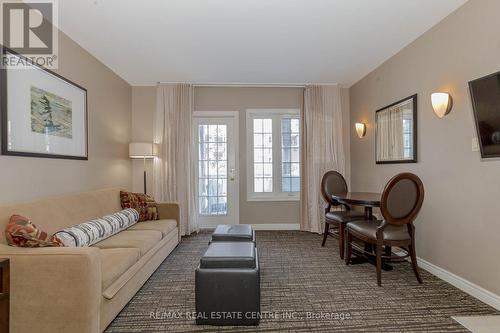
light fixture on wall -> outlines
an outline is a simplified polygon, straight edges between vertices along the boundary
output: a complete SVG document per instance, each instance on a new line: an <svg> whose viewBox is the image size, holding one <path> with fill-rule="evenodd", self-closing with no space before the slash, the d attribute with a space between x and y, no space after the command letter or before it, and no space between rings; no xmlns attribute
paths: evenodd
<svg viewBox="0 0 500 333"><path fill-rule="evenodd" d="M365 136L366 132L366 125L363 123L355 123L355 128L357 133L359 137L359 138L363 138Z"/></svg>
<svg viewBox="0 0 500 333"><path fill-rule="evenodd" d="M442 92L438 92L431 94L431 100L433 109L435 114L440 118L442 118L450 112L452 108L453 103L450 94Z"/></svg>
<svg viewBox="0 0 500 333"><path fill-rule="evenodd" d="M135 142L129 144L129 157L132 159L143 159L144 163L144 170L143 172L144 176L143 182L144 180L144 194L148 193L147 192L146 183L147 185L146 166L146 159L153 159L156 155L156 148L154 143L144 142Z"/></svg>

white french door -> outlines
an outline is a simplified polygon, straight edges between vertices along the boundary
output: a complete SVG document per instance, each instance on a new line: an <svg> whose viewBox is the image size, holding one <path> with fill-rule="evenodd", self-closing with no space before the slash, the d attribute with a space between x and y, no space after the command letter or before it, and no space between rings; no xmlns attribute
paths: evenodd
<svg viewBox="0 0 500 333"><path fill-rule="evenodd" d="M197 212L200 227L210 228L222 224L239 224L239 202L237 150L238 146L238 112L194 112L194 127L193 132L195 145L197 165L196 176Z"/></svg>

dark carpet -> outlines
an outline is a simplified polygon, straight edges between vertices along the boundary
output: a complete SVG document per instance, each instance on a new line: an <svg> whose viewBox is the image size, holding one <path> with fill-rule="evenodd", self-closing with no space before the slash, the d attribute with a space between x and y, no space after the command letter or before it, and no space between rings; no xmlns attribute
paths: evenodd
<svg viewBox="0 0 500 333"><path fill-rule="evenodd" d="M377 287L374 265L364 264L346 266L339 258L336 239L329 238L326 246L322 249L320 235L296 231L258 231L257 238L261 267L261 309L265 317L258 327L232 327L200 326L194 325L194 271L207 247L209 233L205 232L192 236L183 238L181 243L151 277L111 324L105 332L332 332L469 332L450 317L452 316L500 314L499 312L421 269L424 284L418 285L409 263L396 263L393 271L382 273L382 287Z"/></svg>

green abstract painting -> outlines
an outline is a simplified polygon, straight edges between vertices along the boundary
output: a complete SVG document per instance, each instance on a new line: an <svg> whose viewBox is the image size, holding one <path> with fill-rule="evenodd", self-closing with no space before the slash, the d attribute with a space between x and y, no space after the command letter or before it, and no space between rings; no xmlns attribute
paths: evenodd
<svg viewBox="0 0 500 333"><path fill-rule="evenodd" d="M66 138L72 138L72 102L66 99L31 85L31 128L33 132Z"/></svg>

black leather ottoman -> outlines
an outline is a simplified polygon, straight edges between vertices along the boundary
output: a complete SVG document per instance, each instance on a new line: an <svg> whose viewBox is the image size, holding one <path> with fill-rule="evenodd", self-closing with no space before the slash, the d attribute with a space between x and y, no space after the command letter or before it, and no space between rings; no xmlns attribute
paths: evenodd
<svg viewBox="0 0 500 333"><path fill-rule="evenodd" d="M229 241L233 242L244 241L251 241L255 243L256 239L255 232L250 225L218 225L212 235L210 243L217 241Z"/></svg>
<svg viewBox="0 0 500 333"><path fill-rule="evenodd" d="M205 254L200 260L200 264L195 273L196 319L196 324L221 325L258 325L260 318L260 275L257 248L253 242L243 242L214 242L210 244Z"/></svg>

